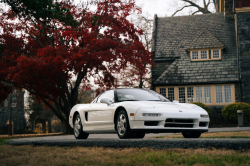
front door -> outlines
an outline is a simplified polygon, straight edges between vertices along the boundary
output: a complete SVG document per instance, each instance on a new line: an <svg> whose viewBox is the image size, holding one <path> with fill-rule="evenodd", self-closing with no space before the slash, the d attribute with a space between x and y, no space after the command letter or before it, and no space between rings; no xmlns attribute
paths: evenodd
<svg viewBox="0 0 250 166"><path fill-rule="evenodd" d="M112 104L110 106L105 103L100 103L100 100L103 98L108 98L112 102L114 101L114 90L109 90L102 94L98 99L96 103L94 103L90 104L90 108L87 114L87 126L88 126L94 131L112 132L116 131L114 129L114 124L113 120L114 114L114 107L112 107Z"/></svg>

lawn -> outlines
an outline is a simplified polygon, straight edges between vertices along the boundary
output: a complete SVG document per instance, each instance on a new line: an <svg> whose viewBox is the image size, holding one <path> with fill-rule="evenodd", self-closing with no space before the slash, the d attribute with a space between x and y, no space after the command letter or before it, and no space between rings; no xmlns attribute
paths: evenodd
<svg viewBox="0 0 250 166"><path fill-rule="evenodd" d="M226 132L210 133L202 133L200 137L201 138L250 138L250 131L240 131L236 132ZM155 138L185 138L180 134L176 135L168 135L164 136L152 137Z"/></svg>
<svg viewBox="0 0 250 166"><path fill-rule="evenodd" d="M61 147L31 146L18 146L2 145L0 148L0 156L1 166L14 165L58 165L129 165L169 165L167 166L175 165L205 165L207 166L212 165L231 165L233 166L238 165L250 165L250 151L219 150L213 149L172 149L158 150L147 148L132 148L118 149L95 147L91 148L81 147Z"/></svg>
<svg viewBox="0 0 250 166"><path fill-rule="evenodd" d="M96 166L105 165L129 165L147 165L165 165L170 166L174 165L191 166L212 166L216 165L225 166L246 166L250 165L250 150L244 150L239 151L224 149L217 149L213 148L203 149L166 149L162 150L149 148L121 148L117 149L111 148L94 147L90 148L84 147L59 147L37 146L12 146L4 144L4 141L10 139L0 139L0 166L15 165L25 166L28 165L50 165L54 166L61 165L98 165ZM201 135L204 138L250 138L250 132L246 131L240 132L205 133ZM178 135L166 136L166 138L180 137Z"/></svg>

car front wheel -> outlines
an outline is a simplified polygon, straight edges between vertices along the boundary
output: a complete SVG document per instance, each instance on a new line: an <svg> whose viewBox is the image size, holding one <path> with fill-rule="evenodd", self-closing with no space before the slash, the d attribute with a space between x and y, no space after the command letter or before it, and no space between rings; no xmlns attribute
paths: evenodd
<svg viewBox="0 0 250 166"><path fill-rule="evenodd" d="M182 132L183 137L186 138L199 138L201 134L201 132Z"/></svg>
<svg viewBox="0 0 250 166"><path fill-rule="evenodd" d="M117 133L119 138L122 139L130 138L132 137L132 133L130 129L128 117L126 111L123 110L119 112L116 118L117 118L116 123L116 127Z"/></svg>
<svg viewBox="0 0 250 166"><path fill-rule="evenodd" d="M84 132L82 129L82 125L80 117L80 115L77 115L74 120L74 135L76 139L87 139L89 135L89 134Z"/></svg>

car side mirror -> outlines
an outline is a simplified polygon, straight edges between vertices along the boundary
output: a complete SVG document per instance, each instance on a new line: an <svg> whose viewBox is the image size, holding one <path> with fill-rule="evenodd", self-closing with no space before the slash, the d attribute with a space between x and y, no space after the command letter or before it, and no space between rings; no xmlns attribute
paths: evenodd
<svg viewBox="0 0 250 166"><path fill-rule="evenodd" d="M108 98L102 98L100 101L100 103L106 103L107 105L111 105L110 99Z"/></svg>
<svg viewBox="0 0 250 166"><path fill-rule="evenodd" d="M179 101L175 100L173 100L173 103L179 103Z"/></svg>

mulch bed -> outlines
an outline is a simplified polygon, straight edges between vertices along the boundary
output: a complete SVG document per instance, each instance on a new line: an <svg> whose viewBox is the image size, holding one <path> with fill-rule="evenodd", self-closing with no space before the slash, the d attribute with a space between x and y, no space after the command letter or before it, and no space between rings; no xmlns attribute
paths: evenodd
<svg viewBox="0 0 250 166"><path fill-rule="evenodd" d="M20 134L6 135L0 135L0 138L16 138L31 137L35 137L46 136L50 136L65 135L62 133L44 133L40 134Z"/></svg>

